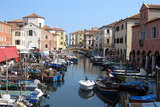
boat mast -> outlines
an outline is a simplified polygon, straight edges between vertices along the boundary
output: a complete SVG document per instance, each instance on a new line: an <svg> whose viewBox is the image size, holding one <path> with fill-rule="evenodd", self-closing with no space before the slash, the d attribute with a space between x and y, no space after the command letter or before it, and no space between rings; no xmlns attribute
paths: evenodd
<svg viewBox="0 0 160 107"><path fill-rule="evenodd" d="M8 58L6 56L6 83L7 81L6 87L6 91L8 95Z"/></svg>

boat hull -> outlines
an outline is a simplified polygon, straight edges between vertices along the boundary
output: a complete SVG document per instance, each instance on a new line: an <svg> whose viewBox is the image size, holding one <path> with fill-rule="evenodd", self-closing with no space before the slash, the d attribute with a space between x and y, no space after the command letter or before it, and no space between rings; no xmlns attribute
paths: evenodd
<svg viewBox="0 0 160 107"><path fill-rule="evenodd" d="M119 90L119 84L112 84L106 85L102 83L99 81L97 82L96 83L96 88L103 93L114 94Z"/></svg>
<svg viewBox="0 0 160 107"><path fill-rule="evenodd" d="M86 80L88 81L84 80L80 80L79 82L80 86L80 89L88 91L86 90L92 90L93 89L95 84L94 81Z"/></svg>

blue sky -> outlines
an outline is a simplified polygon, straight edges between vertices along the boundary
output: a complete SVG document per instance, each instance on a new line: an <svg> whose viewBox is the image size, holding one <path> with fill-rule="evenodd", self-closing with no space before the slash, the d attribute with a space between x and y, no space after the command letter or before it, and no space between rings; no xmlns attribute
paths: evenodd
<svg viewBox="0 0 160 107"><path fill-rule="evenodd" d="M139 10L141 7L144 1L148 4L160 4L160 0L0 0L0 20L3 21L8 21L18 19L22 19L22 17L26 16L33 13L33 12L41 16L45 17L45 24L49 26L62 28L63 29L69 34L70 33L79 30L90 29L93 27L100 27L104 25L109 24L118 20L123 19L129 16L131 16L139 12Z"/></svg>

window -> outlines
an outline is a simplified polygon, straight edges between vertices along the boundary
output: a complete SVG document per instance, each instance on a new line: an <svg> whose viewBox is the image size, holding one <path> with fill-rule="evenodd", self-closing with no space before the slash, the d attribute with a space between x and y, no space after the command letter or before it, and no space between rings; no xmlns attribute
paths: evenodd
<svg viewBox="0 0 160 107"><path fill-rule="evenodd" d="M147 29L147 41L149 38L149 29Z"/></svg>
<svg viewBox="0 0 160 107"><path fill-rule="evenodd" d="M107 29L107 34L109 34L109 29Z"/></svg>
<svg viewBox="0 0 160 107"><path fill-rule="evenodd" d="M142 35L143 37L143 31L141 31L140 36L140 40L143 40L142 37L143 39Z"/></svg>
<svg viewBox="0 0 160 107"><path fill-rule="evenodd" d="M20 45L20 40L15 40L15 45Z"/></svg>
<svg viewBox="0 0 160 107"><path fill-rule="evenodd" d="M15 36L20 36L20 32L15 32Z"/></svg>
<svg viewBox="0 0 160 107"><path fill-rule="evenodd" d="M122 31L124 27L123 23L121 26L121 29Z"/></svg>
<svg viewBox="0 0 160 107"><path fill-rule="evenodd" d="M29 36L32 36L33 35L33 31L31 30L29 30Z"/></svg>
<svg viewBox="0 0 160 107"><path fill-rule="evenodd" d="M45 38L48 39L48 35L46 35Z"/></svg>
<svg viewBox="0 0 160 107"><path fill-rule="evenodd" d="M120 38L120 43L123 43L123 38Z"/></svg>
<svg viewBox="0 0 160 107"><path fill-rule="evenodd" d="M2 27L2 33L3 31L3 25Z"/></svg>
<svg viewBox="0 0 160 107"><path fill-rule="evenodd" d="M139 39L139 31L137 31L137 42Z"/></svg>
<svg viewBox="0 0 160 107"><path fill-rule="evenodd" d="M141 20L143 20L143 13L141 13Z"/></svg>
<svg viewBox="0 0 160 107"><path fill-rule="evenodd" d="M125 36L125 43L127 43L127 36Z"/></svg>
<svg viewBox="0 0 160 107"><path fill-rule="evenodd" d="M144 19L146 19L146 12L144 12Z"/></svg>
<svg viewBox="0 0 160 107"><path fill-rule="evenodd" d="M134 32L132 32L132 42L134 39Z"/></svg>
<svg viewBox="0 0 160 107"><path fill-rule="evenodd" d="M9 37L7 37L7 41L9 41Z"/></svg>
<svg viewBox="0 0 160 107"><path fill-rule="evenodd" d="M142 35L142 40L145 40L145 29L142 34L143 36Z"/></svg>
<svg viewBox="0 0 160 107"><path fill-rule="evenodd" d="M39 27L41 27L41 23L39 23Z"/></svg>
<svg viewBox="0 0 160 107"><path fill-rule="evenodd" d="M152 38L156 38L156 26L155 26L153 27L152 28Z"/></svg>
<svg viewBox="0 0 160 107"><path fill-rule="evenodd" d="M127 23L125 23L125 29L127 29Z"/></svg>
<svg viewBox="0 0 160 107"><path fill-rule="evenodd" d="M63 42L61 42L61 45L63 45Z"/></svg>
<svg viewBox="0 0 160 107"><path fill-rule="evenodd" d="M48 48L48 45L46 43L45 48Z"/></svg>
<svg viewBox="0 0 160 107"><path fill-rule="evenodd" d="M119 43L119 38L117 38L117 43Z"/></svg>
<svg viewBox="0 0 160 107"><path fill-rule="evenodd" d="M63 37L61 37L61 40L63 40Z"/></svg>
<svg viewBox="0 0 160 107"><path fill-rule="evenodd" d="M119 30L119 26L117 26L116 29L117 33Z"/></svg>
<svg viewBox="0 0 160 107"><path fill-rule="evenodd" d="M107 43L109 44L109 39L107 39Z"/></svg>
<svg viewBox="0 0 160 107"><path fill-rule="evenodd" d="M61 32L61 35L63 35L63 32Z"/></svg>

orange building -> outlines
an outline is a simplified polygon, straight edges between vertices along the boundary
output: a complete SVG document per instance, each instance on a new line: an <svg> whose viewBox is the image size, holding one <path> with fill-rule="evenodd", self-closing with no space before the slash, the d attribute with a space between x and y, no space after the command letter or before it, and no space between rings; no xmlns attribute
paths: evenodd
<svg viewBox="0 0 160 107"><path fill-rule="evenodd" d="M12 40L11 27L10 25L4 22L0 21L0 46L7 46L12 45Z"/></svg>
<svg viewBox="0 0 160 107"><path fill-rule="evenodd" d="M53 34L46 30L42 29L42 35L41 39L42 37L41 44L41 50L50 50L50 51L58 49L57 48L57 34Z"/></svg>

